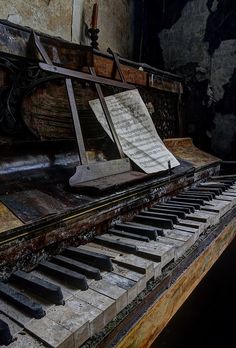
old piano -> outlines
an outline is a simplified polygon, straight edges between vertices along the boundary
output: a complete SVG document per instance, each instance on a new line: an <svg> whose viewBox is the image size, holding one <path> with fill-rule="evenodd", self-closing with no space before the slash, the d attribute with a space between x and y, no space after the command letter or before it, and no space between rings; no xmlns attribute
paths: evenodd
<svg viewBox="0 0 236 348"><path fill-rule="evenodd" d="M233 166L197 149L190 138L181 138L183 131L183 114L181 110L182 81L179 77L153 68L149 66L128 61L111 54L106 54L41 34L35 34L29 29L0 21L0 145L1 149L0 166L0 345L18 348L58 347L63 348L92 347L149 347L234 238L236 231L236 175ZM166 146L180 160L180 166L152 175L147 175L136 169L132 172L111 174L101 180L88 181L76 187L69 185L69 180L83 161L78 151L84 145L89 163L117 158L119 153L96 120L88 105L88 101L95 98L101 84L104 95L114 94L124 88L123 84L136 86L148 108L156 128ZM77 128L72 125L79 113L80 123ZM82 130L84 142L81 146L78 130ZM72 86L72 94L67 93L71 99L69 104L66 91ZM78 73L85 74L86 79L78 79Z"/></svg>

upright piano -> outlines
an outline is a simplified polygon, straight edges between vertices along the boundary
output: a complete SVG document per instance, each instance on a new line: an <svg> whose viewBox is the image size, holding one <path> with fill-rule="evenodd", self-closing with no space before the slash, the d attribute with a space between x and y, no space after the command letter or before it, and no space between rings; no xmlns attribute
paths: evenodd
<svg viewBox="0 0 236 348"><path fill-rule="evenodd" d="M0 145L1 149L0 166L0 345L21 348L55 347L59 348L96 347L140 348L150 346L235 237L236 229L236 175L234 163L227 163L198 149L190 138L183 137L183 115L181 111L182 81L178 76L120 58L118 67L114 56L37 33L38 38L58 74L53 74L40 68L41 55L32 49L32 31L0 20ZM88 75L92 65L96 76L111 84L103 86L104 96L121 91L117 83L121 81L120 68L126 84L135 85L147 105L155 126L168 149L178 158L180 165L160 173L149 175L139 172L134 176L116 174L95 183L88 182L73 188L68 182L82 162L77 150L76 135L66 93L65 80L69 74L59 74L60 69L70 70L70 79L79 72ZM73 81L75 97L86 149L86 154L92 163L107 160L117 156L117 150L99 125L87 104L97 94L93 81Z"/></svg>

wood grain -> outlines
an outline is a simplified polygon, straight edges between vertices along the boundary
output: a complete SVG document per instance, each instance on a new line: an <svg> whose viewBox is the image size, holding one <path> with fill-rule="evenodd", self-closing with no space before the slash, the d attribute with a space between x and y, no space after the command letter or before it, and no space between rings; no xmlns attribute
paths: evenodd
<svg viewBox="0 0 236 348"><path fill-rule="evenodd" d="M160 334L170 320L186 300L214 264L226 248L236 236L236 218L234 218L222 231L218 236L182 274L170 288L163 293L137 323L123 339L118 343L117 348L148 348Z"/></svg>
<svg viewBox="0 0 236 348"><path fill-rule="evenodd" d="M6 206L0 202L0 233L23 225L23 224Z"/></svg>
<svg viewBox="0 0 236 348"><path fill-rule="evenodd" d="M169 150L173 153L173 155L180 157L180 158L190 162L196 168L204 167L204 166L219 162L221 160L220 159L214 156L202 151L195 146L194 146L193 142L191 138L174 138L172 139L166 139L165 138L164 143Z"/></svg>

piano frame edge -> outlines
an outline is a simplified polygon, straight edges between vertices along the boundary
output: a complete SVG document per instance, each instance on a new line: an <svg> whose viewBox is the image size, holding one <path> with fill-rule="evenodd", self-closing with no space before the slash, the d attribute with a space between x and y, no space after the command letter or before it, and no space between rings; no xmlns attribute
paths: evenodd
<svg viewBox="0 0 236 348"><path fill-rule="evenodd" d="M146 348L151 346L151 345L161 333L171 319L176 313L215 263L230 244L236 236L236 207L223 217L220 223L209 231L207 233L190 254L178 263L173 271L169 272L144 299L141 306L140 304L128 314L126 318L97 345L96 348L106 348L110 347L123 348L131 347L134 348Z"/></svg>

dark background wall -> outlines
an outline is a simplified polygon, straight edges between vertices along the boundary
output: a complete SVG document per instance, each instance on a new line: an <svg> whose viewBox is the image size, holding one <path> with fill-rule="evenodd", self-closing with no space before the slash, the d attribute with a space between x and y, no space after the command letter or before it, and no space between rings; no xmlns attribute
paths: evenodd
<svg viewBox="0 0 236 348"><path fill-rule="evenodd" d="M184 97L185 111L185 134L193 137L195 144L201 148L227 160L236 160L236 53L236 0L148 0L144 1L138 0L137 5L144 21L141 27L141 31L136 46L136 58L155 66L182 74L187 84Z"/></svg>

